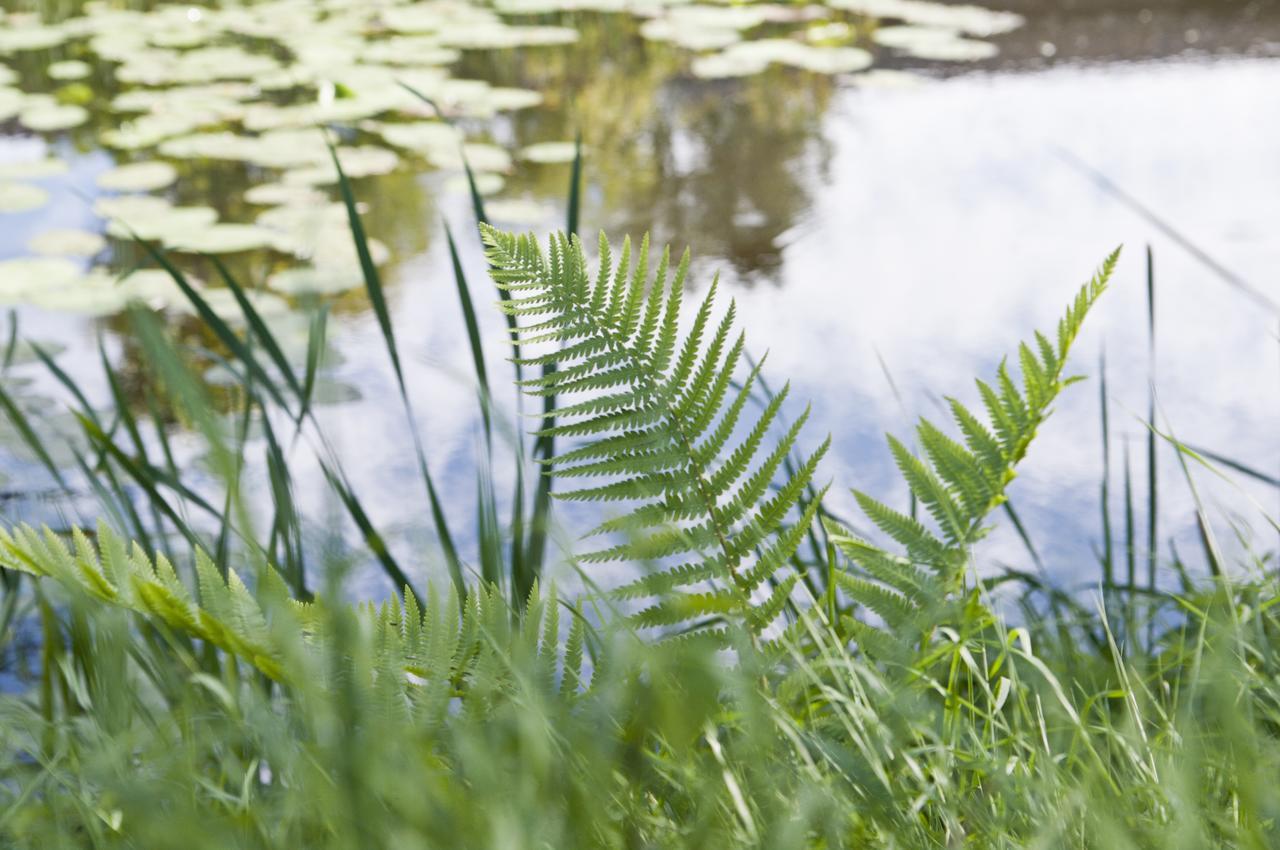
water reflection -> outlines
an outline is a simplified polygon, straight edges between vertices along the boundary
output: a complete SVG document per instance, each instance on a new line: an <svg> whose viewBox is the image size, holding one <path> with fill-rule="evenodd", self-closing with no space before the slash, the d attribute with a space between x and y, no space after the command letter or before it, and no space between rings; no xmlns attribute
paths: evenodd
<svg viewBox="0 0 1280 850"><path fill-rule="evenodd" d="M1071 290L1117 242L1131 246L1119 280L1081 347L1085 372L1104 343L1109 353L1117 458L1131 445L1137 476L1147 375L1140 247L1153 243L1159 264L1159 385L1165 420L1180 436L1273 471L1280 457L1275 320L1238 298L1169 241L1053 154L1062 145L1100 167L1272 295L1280 247L1265 227L1280 214L1280 172L1273 152L1280 139L1280 63L1262 58L1203 61L1214 54L1265 56L1274 52L1280 21L1275 4L1165 3L1146 11L1128 2L1061 4L1010 0L1001 5L1029 15L1026 27L1000 40L1001 58L966 69L888 59L882 64L928 74L927 84L911 90L860 90L845 81L779 69L743 81L700 81L688 75L688 53L639 39L635 20L594 14L557 15L583 34L573 47L466 53L457 75L544 92L544 107L465 124L509 148L583 135L588 153L585 222L613 234L652 232L656 241L691 245L699 259L698 288L717 270L733 281L753 351L771 351L771 375L796 380L795 398L814 400L813 440L828 429L838 438L827 473L838 486L892 493L895 479L879 435L921 413L934 416L940 393L961 393L1032 328L1051 324ZM385 273L434 467L447 493L474 492L470 455L477 444L465 348L439 223L445 217L462 233L470 202L438 173L416 170L360 180L369 231L392 249ZM364 295L357 290L333 301L334 379L358 387L364 401L329 408L323 415L363 497L410 563L418 562L424 517L406 434ZM1013 494L1055 575L1082 579L1094 574L1100 456L1096 384L1068 396ZM214 205L228 220L249 221L259 210L241 196L260 176L242 164L184 164L176 202ZM24 309L23 326L39 337L65 340L64 369L96 376L93 325ZM539 228L559 226L568 167L530 164L511 174L502 197L530 197L548 205ZM1163 453L1163 537L1193 549L1191 503L1173 455ZM1242 492L1209 476L1201 485L1223 511L1265 530L1248 498L1274 506L1275 492L1249 485ZM107 162L93 142L103 112L55 151L78 162L74 184L86 188ZM116 320L106 320L109 353L135 381L140 357ZM504 380L501 319L482 314L495 380ZM282 261L250 254L233 261L234 272L258 284ZM989 557L1022 566L1028 559L1019 542L1005 532L989 542ZM483 306L489 298L474 239L463 239L466 269ZM18 254L29 233L22 225L0 237L0 256ZM320 527L331 507L317 490L300 495ZM456 528L471 522L472 507L462 498L446 505ZM135 250L116 242L112 262L122 268L140 259ZM0 154L33 144L8 126ZM38 76L44 56L14 60L24 75ZM75 217L77 198L62 198L52 215ZM1154 57L1174 60L1121 66L1089 63ZM106 98L117 93L105 77L91 82ZM191 271L210 279L212 270L192 259ZM886 382L880 360L894 377L901 401Z"/></svg>

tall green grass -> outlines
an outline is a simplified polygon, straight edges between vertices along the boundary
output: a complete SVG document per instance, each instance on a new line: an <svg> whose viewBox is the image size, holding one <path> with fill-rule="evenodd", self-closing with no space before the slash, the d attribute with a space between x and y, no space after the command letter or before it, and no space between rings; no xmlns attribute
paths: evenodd
<svg viewBox="0 0 1280 850"><path fill-rule="evenodd" d="M421 515L434 529L441 582L424 582L422 559L405 563L356 488L314 410L328 315L315 311L303 362L292 361L237 279L218 267L244 314L242 326L220 318L160 251L150 254L184 288L208 334L207 351L239 376L233 404L217 401L189 366L189 353L146 311L129 317L148 369L139 405L105 354L100 366L114 405L103 411L47 353L35 352L71 400L81 438L63 448L0 386L0 406L57 485L89 488L103 525L0 533L0 635L25 622L39 626L30 690L0 699L0 845L47 848L697 848L1026 847L1133 848L1272 847L1280 843L1280 584L1267 560L1226 565L1203 509L1200 573L1157 552L1157 453L1161 442L1185 464L1212 461L1160 427L1153 379L1143 477L1122 453L1122 528L1112 527L1113 461L1104 365L1101 386L1104 468L1100 598L1070 596L1033 571L978 571L965 536L953 588L915 613L898 636L907 650L878 654L854 624L884 625L890 618L854 600L874 597L888 611L938 595L841 581L851 551L910 580L925 561L860 545L808 483L780 532L802 517L815 517L787 561L795 582L776 630L762 634L726 615L657 640L636 624L626 600L593 587L567 600L546 579L554 479L532 471L555 457L555 396L523 418L540 425L538 438L500 420L499 371L484 358L477 305L485 301L462 270L471 230L446 229L461 323L468 338L481 440L470 528L450 526L443 505L472 495L440 492L422 442L387 296L370 254L351 185L339 183L421 479ZM361 537L360 549L319 548L297 502L297 451L317 461L334 502ZM397 590L385 604L348 604L350 571L376 564ZM916 503L933 511L941 502L925 467L903 460L915 497L904 535L918 542ZM752 380L730 385L760 411L783 411L783 397L750 360ZM208 450L207 468L196 477L168 437L177 420ZM964 474L963 457L925 428L922 445L947 476ZM266 472L270 510L243 492L247 473ZM571 168L568 232L577 231L581 156ZM1000 457L1001 488L1027 448L1022 440ZM992 603L995 588L1018 589L1017 617ZM777 474L796 481L806 461L785 451ZM511 499L497 498L500 464L517 470ZM1155 352L1154 265L1148 256L1149 331ZM1003 503L1033 562L1040 556L1014 510ZM551 387L557 376L547 370L514 378ZM1047 405L1046 383L1031 382L1026 397ZM1180 578L1175 590L1157 581L1162 562ZM690 605L689 593L659 603ZM774 429L794 433L781 412ZM1002 504L974 505L977 517Z"/></svg>

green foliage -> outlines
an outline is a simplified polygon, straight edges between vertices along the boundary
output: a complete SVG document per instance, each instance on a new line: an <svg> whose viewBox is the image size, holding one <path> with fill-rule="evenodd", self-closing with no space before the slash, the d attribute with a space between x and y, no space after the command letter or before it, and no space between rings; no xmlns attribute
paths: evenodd
<svg viewBox="0 0 1280 850"><path fill-rule="evenodd" d="M585 563L620 561L657 564L654 572L617 592L622 599L661 597L633 618L642 627L682 627L701 620L734 622L758 635L778 617L800 575L781 574L812 522L821 498L810 501L788 527L784 523L797 507L830 441L825 442L773 490L779 470L795 446L808 413L791 426L771 450L761 450L787 395L785 387L754 420L746 411L759 367L751 369L740 389L730 392L741 361L746 337L733 334L734 306L714 322L715 282L696 311L691 329L682 337L678 326L689 261L687 251L673 271L667 250L650 276L647 237L633 256L630 240L624 242L615 265L610 243L600 234L598 271L592 276L582 245L576 237L552 236L545 258L534 238L508 234L482 226L494 279L508 297L500 305L504 313L524 322L515 332L518 364L556 367L520 383L531 396L557 399L556 424L538 431L539 437L577 437L582 444L549 460L549 474L564 478L606 478L605 482L556 493L562 500L630 503L630 512L602 523L594 533L622 535L619 543L578 556ZM554 348L545 354L529 354L537 346Z"/></svg>
<svg viewBox="0 0 1280 850"><path fill-rule="evenodd" d="M902 548L895 554L863 539L834 522L827 523L832 542L856 565L856 572L836 572L839 586L854 602L876 615L884 627L846 616L844 626L865 653L901 663L910 657L920 639L955 618L973 546L990 528L984 524L992 511L1006 502L1006 491L1060 391L1078 379L1064 376L1067 357L1089 311L1106 288L1120 255L1117 249L1077 295L1058 324L1055 342L1036 332L1034 344L1021 343L1017 354L1021 381L1016 380L1007 362L1001 362L994 385L978 379L977 384L987 422L953 397L946 399L963 441L955 440L925 418L916 427L916 438L926 456L918 457L901 441L889 435L890 450L916 504L923 506L933 521L933 529L914 516L904 514L855 489L856 501L873 524Z"/></svg>
<svg viewBox="0 0 1280 850"><path fill-rule="evenodd" d="M494 666L497 654L509 652L517 639L512 630L513 612L496 586L477 587L462 598L453 586L443 598L432 585L423 604L409 591L378 606L364 604L352 611L338 611L323 602L301 602L291 597L285 583L270 566L257 569L252 592L232 568L223 574L201 549L194 552L195 593L188 589L163 553L151 558L138 545L127 543L104 524L99 524L95 543L79 529L72 529L70 546L51 531L20 527L11 534L0 528L0 567L54 580L77 595L143 616L182 640L195 639L239 662L247 663L273 682L296 686L313 674L318 661L333 652L336 625L349 617L351 626L372 639L371 663L389 700L404 698L417 705L438 707L463 692L478 669ZM523 613L529 642L526 662L545 669L555 679L562 651L555 591L542 599L535 585ZM565 646L565 697L576 694L582 682L584 622L576 619Z"/></svg>
<svg viewBox="0 0 1280 850"><path fill-rule="evenodd" d="M457 551L442 560L453 581L376 605L343 602L341 567L314 597L307 583L288 455L267 408L318 429L310 412L324 315L312 327L305 376L296 373L241 291L246 337L223 321L213 331L244 378L244 402L232 429L215 415L161 328L143 321L139 335L167 393L147 401L153 422L126 407L120 381L106 366L120 410L102 415L44 358L81 405L77 467L101 497L106 520L93 532L0 528L1 625L22 621L27 599L40 632L38 675L29 693L0 697L0 846L62 848L1137 848L1274 847L1280 842L1280 586L1272 572L1195 586L1187 577L1177 598L1153 592L1146 606L1152 639L1121 654L1107 618L1050 592L1051 611L1012 627L985 602L973 553L1067 378L1064 364L1085 317L1111 276L1114 254L1069 307L1055 340L1041 334L1018 350L1018 374L1002 364L992 384L978 383L983 415L949 400L959 439L923 420L915 432L921 456L891 437L890 447L923 519L856 492L864 513L898 552L859 538L830 517L814 469L826 448L796 458L805 417L784 426L785 391L768 390L732 320L714 317L715 285L680 334L687 258L649 274L647 244L619 255L603 240L596 274L576 238L554 237L545 256L532 239L482 231L517 346L518 384L542 402L535 454L548 473L536 486L527 530L518 479L507 548L486 468L480 473L481 576L509 581L467 586ZM584 592L572 605L538 586L552 480L598 479L555 494L571 500L628 505L594 530L610 542L580 557L586 563L621 561L649 571L618 589ZM198 428L228 476L221 508L186 482L158 426L159 460L144 435L167 403ZM252 421L261 424L275 509L266 541L236 512L236 474ZM320 454L323 472L371 550L390 576L404 576L333 456ZM478 324L457 262L455 274L480 388L487 452L495 418ZM43 448L40 428L14 404L24 438ZM438 507L420 445L414 446L430 499ZM214 519L216 537L186 518ZM403 362L385 333L399 383ZM123 480L142 490L140 512Z"/></svg>

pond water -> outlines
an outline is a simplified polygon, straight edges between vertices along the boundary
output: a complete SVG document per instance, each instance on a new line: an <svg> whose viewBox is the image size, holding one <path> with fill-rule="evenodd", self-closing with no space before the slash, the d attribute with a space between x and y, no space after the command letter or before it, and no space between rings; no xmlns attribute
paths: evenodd
<svg viewBox="0 0 1280 850"><path fill-rule="evenodd" d="M419 551L427 517L394 384L346 234L318 121L334 125L374 239L431 461L456 527L471 523L477 426L469 359L442 224L451 224L481 308L490 300L457 151L463 140L496 224L545 232L562 226L573 138L581 134L585 161L582 226L692 247L699 293L717 271L737 302L752 353L769 352L769 378L792 381L792 416L812 401L811 444L832 432L833 508L847 509L849 486L900 500L882 432L903 433L918 414L939 418L943 394L973 400L972 384L1034 328L1051 326L1077 287L1116 244L1127 246L1114 284L1077 349L1077 370L1095 376L1105 347L1111 419L1114 525L1122 524L1120 470L1129 451L1138 499L1145 499L1147 385L1154 374L1163 430L1275 477L1280 474L1280 243L1268 223L1280 220L1280 11L1274 3L993 0L993 10L898 0L842 0L823 5L698 6L642 0L509 0L498 4L285 0L259 4L7 3L0 37L0 294L25 336L58 344L60 365L105 402L96 339L127 376L139 355L117 314L125 298L95 266L119 274L141 259L111 216L161 240L191 274L214 277L200 250L221 253L238 275L266 286L260 304L286 339L304 340L306 293L315 293L333 308L325 428L371 513L405 553ZM1012 495L1048 572L1070 585L1097 581L1102 470L1099 383L1075 386L1041 436ZM1201 467L1191 471L1225 546L1273 551L1277 490L1251 477L1223 478ZM1197 563L1194 501L1171 449L1160 451L1160 541ZM6 517L43 520L75 510L37 497L48 482L10 438L3 465ZM22 364L3 378L32 408L56 409L61 399L37 364ZM192 323L162 280L125 280L175 325ZM990 561L1031 568L1024 545L1006 528L985 544ZM481 310L492 375L504 379L501 318ZM1146 246L1155 263L1155 361L1148 357ZM300 496L318 522L333 508L319 487ZM429 94L444 116L396 84L401 80Z"/></svg>

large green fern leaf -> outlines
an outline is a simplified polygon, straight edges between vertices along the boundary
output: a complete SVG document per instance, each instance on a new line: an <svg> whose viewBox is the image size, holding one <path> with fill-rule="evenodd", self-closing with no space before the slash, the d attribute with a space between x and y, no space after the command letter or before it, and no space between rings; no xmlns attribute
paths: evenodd
<svg viewBox="0 0 1280 850"><path fill-rule="evenodd" d="M783 391L752 421L746 407L758 367L735 389L734 379L743 362L744 337L734 333L734 306L715 319L715 282L697 308L687 332L680 334L681 303L690 261L687 252L673 270L667 251L649 274L647 238L636 252L624 241L615 263L612 248L602 234L595 274L577 237L552 236L545 255L536 240L484 227L482 233L494 279L507 296L500 308L519 322L515 335L525 363L554 364L555 370L523 383L526 392L557 399L556 426L540 434L581 438L581 444L548 461L549 474L572 479L603 479L556 493L563 500L629 503L626 512L603 522L595 533L613 535L613 544L581 556L586 563L621 561L655 564L656 571L616 592L623 599L658 597L635 618L641 626L685 628L692 622L733 621L759 635L784 609L796 576L782 574L815 514L801 509L801 498L829 444L825 442L786 480L779 482L779 470L798 443L804 415L769 447L769 438L787 394ZM541 345L554 347L549 353L531 353ZM798 527L785 524L795 514Z"/></svg>

